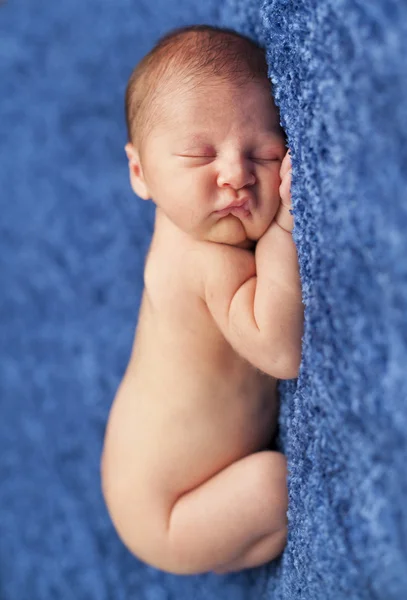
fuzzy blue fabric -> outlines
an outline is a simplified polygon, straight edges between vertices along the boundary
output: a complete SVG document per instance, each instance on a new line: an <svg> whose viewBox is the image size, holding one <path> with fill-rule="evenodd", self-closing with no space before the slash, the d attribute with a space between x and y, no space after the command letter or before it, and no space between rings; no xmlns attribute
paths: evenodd
<svg viewBox="0 0 407 600"><path fill-rule="evenodd" d="M217 0L133 0L56 2L19 0L0 5L0 186L2 214L0 222L0 399L0 600L123 600L218 599L227 600L405 600L407 593L407 380L407 200L407 72L407 4L398 0L227 0L219 7ZM128 359L141 296L143 262L152 230L153 208L137 200L130 191L124 152L123 92L131 69L165 31L177 26L204 22L232 27L265 44L277 103L293 156L294 237L299 253L305 310L305 327L300 378L281 386L280 444L289 462L289 540L282 558L263 567L229 575L173 576L147 566L132 556L119 540L109 520L100 491L99 463L108 411Z"/></svg>

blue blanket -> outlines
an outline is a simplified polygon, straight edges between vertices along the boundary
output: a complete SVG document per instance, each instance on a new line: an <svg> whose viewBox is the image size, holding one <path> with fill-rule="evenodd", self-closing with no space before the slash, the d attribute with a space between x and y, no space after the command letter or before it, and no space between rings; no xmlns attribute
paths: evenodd
<svg viewBox="0 0 407 600"><path fill-rule="evenodd" d="M226 0L219 10L217 0L135 0L54 2L18 0L0 5L0 186L1 200L0 239L1 325L0 348L0 600L109 600L231 599L236 600L405 600L407 593L407 380L407 205L406 198L407 170L407 4L398 0L263 0ZM306 317L300 378L281 385L280 445L289 462L289 542L281 559L260 568L229 575L172 576L148 567L133 557L120 542L109 520L100 491L99 462L108 410L128 359L141 295L143 261L151 234L153 211L130 192L124 153L123 92L131 68L164 32L175 26L204 22L236 28L265 44L276 98L293 156L294 237L299 254Z"/></svg>

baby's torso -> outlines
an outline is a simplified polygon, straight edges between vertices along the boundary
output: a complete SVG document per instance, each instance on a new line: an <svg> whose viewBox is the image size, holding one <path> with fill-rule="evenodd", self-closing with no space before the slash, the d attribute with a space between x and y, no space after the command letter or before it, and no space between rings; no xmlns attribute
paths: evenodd
<svg viewBox="0 0 407 600"><path fill-rule="evenodd" d="M203 255L201 243L183 237L166 239L156 231L145 267L145 285L132 354L127 371L115 401L123 406L114 408L124 416L127 412L127 424L136 455L140 457L140 468L149 473L155 484L165 488L169 494L179 494L191 489L235 460L266 447L270 444L276 426L277 410L276 380L258 371L236 353L221 334L207 308L201 293L201 275L199 267ZM211 251L216 252L216 245L210 243Z"/></svg>

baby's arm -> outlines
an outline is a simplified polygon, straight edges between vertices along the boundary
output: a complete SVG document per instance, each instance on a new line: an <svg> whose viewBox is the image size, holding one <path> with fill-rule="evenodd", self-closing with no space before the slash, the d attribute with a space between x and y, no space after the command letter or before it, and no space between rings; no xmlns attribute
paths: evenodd
<svg viewBox="0 0 407 600"><path fill-rule="evenodd" d="M261 370L279 379L289 379L297 376L301 357L301 340L303 328L303 310L297 253L291 234L293 220L288 207L282 204L275 219L257 244L253 264L250 263L250 256L246 256L236 263L241 270L241 274L236 272L236 281L240 277L240 283L233 288L228 286L228 278L225 274L212 272L212 281L208 283L207 303L209 308L224 334L236 351ZM286 155L281 168L282 183L279 190L284 204L290 205L289 175L287 167L289 160Z"/></svg>
<svg viewBox="0 0 407 600"><path fill-rule="evenodd" d="M275 220L256 246L256 281L248 284L246 290L242 287L234 298L234 306L230 313L231 320L238 314L248 300L254 304L254 315L259 327L268 338L272 350L269 355L269 371L272 376L273 361L280 367L275 376L281 379L297 377L301 358L301 340L303 328L303 311L297 253L290 233L284 230Z"/></svg>

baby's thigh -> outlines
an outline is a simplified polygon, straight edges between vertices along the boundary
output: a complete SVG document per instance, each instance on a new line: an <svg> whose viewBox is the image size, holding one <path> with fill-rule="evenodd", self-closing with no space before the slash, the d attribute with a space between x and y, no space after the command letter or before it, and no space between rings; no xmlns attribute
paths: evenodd
<svg viewBox="0 0 407 600"><path fill-rule="evenodd" d="M174 504L169 523L169 540L173 558L179 573L194 573L212 570L217 565L228 563L235 560L253 544L266 535L283 530L286 526L287 495L286 474L286 458L279 452L261 451L242 458L219 472L196 488L185 494Z"/></svg>

